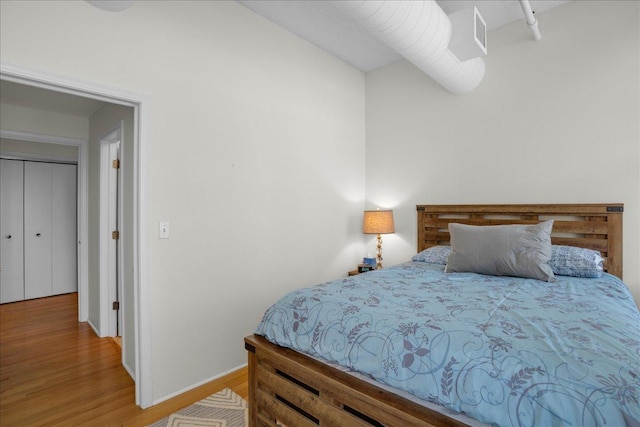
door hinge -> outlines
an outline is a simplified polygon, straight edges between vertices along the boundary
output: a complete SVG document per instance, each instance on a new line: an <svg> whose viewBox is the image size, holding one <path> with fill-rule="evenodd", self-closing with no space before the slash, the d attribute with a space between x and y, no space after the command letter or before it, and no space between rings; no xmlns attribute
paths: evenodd
<svg viewBox="0 0 640 427"><path fill-rule="evenodd" d="M112 231L112 239L117 240L119 239L119 231Z"/></svg>
<svg viewBox="0 0 640 427"><path fill-rule="evenodd" d="M112 163L112 167L115 169L119 169L120 167L120 160L118 159L114 159Z"/></svg>
<svg viewBox="0 0 640 427"><path fill-rule="evenodd" d="M118 310L120 309L120 305L119 301L114 301L112 304L112 309L114 310Z"/></svg>

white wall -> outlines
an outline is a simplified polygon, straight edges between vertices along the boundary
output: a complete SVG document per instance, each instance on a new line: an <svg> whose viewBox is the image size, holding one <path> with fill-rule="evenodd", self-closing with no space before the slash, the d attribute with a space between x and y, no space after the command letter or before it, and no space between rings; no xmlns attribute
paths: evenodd
<svg viewBox="0 0 640 427"><path fill-rule="evenodd" d="M78 161L78 147L74 146L24 141L0 138L0 154L15 153L19 153L29 155L44 156L59 159L67 159L70 161Z"/></svg>
<svg viewBox="0 0 640 427"><path fill-rule="evenodd" d="M150 275L153 397L156 401L246 362L242 338L253 331L265 309L281 294L297 287L345 275L362 255L362 236L359 231L364 199L364 155L365 143L364 74L233 2L139 2L121 14L102 11L84 2L0 2L0 60L10 63L146 94L151 102L148 183L149 199L148 218L150 234L143 237L150 249ZM171 239L157 240L157 222L163 220L171 221Z"/></svg>
<svg viewBox="0 0 640 427"><path fill-rule="evenodd" d="M0 107L0 129L25 132L51 136L55 136L85 140L89 132L88 118L57 113L50 111L19 106L3 103ZM4 55L0 56L4 62Z"/></svg>
<svg viewBox="0 0 640 427"><path fill-rule="evenodd" d="M534 43L523 21L490 32L486 78L476 90L466 95L451 95L406 61L366 74L367 131L367 204L396 208L396 233L387 237L384 248L388 265L408 259L416 250L416 204L441 203L580 203L621 202L625 203L624 224L624 278L640 306L640 197L639 20L639 2L575 1L538 16L543 39Z"/></svg>

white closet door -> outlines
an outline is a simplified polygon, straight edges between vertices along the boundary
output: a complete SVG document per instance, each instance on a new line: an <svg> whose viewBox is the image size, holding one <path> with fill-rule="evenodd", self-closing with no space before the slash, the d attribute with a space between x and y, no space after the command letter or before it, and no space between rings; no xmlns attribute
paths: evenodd
<svg viewBox="0 0 640 427"><path fill-rule="evenodd" d="M77 198L76 173L76 165L52 164L52 171L52 282L52 291L54 295L73 292L77 292L77 227L76 219L77 213L76 202Z"/></svg>
<svg viewBox="0 0 640 427"><path fill-rule="evenodd" d="M24 299L23 228L23 161L0 160L0 304Z"/></svg>
<svg viewBox="0 0 640 427"><path fill-rule="evenodd" d="M26 299L36 298L52 295L52 226L51 222L52 172L52 165L48 163L25 162L24 169L24 222L25 234L24 243L25 265L24 282Z"/></svg>

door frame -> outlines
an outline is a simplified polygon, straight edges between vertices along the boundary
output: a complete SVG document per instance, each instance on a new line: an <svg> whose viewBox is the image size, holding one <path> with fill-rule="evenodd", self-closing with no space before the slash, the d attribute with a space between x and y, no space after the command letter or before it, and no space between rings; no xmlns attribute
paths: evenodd
<svg viewBox="0 0 640 427"><path fill-rule="evenodd" d="M77 267L78 289L78 318L80 322L88 321L88 245L82 242L87 242L88 230L88 205L87 201L88 169L88 140L32 133L28 132L0 129L0 138L39 143L73 146L78 148L77 158L73 159L39 154L5 153L6 157L29 161L49 161L77 164Z"/></svg>
<svg viewBox="0 0 640 427"><path fill-rule="evenodd" d="M144 95L45 71L16 65L0 61L0 79L53 91L65 93L130 107L134 109L133 174L133 215L134 219L133 230L133 242L134 296L133 306L134 315L135 387L136 405L146 408L153 405L152 380L151 313L149 280L150 274L150 245L148 217L148 171L149 165L147 157L150 131L149 126L150 100ZM87 150L85 148L83 157L84 173L86 173ZM86 185L83 191L87 192Z"/></svg>

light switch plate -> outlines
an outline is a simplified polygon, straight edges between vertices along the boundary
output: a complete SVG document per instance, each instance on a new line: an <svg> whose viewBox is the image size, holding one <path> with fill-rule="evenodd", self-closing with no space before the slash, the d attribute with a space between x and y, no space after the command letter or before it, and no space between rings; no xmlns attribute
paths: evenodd
<svg viewBox="0 0 640 427"><path fill-rule="evenodd" d="M169 222L167 221L163 221L159 222L159 238L162 239L168 239L169 237Z"/></svg>

